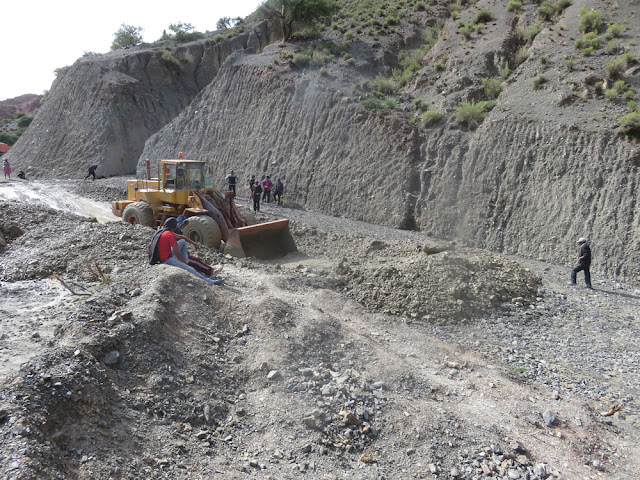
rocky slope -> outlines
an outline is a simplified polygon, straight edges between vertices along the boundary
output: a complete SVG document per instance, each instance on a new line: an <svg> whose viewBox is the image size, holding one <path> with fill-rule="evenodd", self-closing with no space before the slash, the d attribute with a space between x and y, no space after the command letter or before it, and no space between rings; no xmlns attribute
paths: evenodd
<svg viewBox="0 0 640 480"><path fill-rule="evenodd" d="M8 248L0 251L2 334L0 338L0 469L4 478L220 478L407 479L634 479L638 471L638 348L640 291L607 279L594 278L595 291L565 286L568 270L441 243L418 233L265 205L261 220L289 216L299 252L274 260L235 259L203 247L198 255L225 268L226 286L211 286L173 267L147 265L146 248L152 229L120 222L97 223L93 218L31 204L1 201L0 230L8 235ZM46 190L80 191L95 198L124 187L124 179L101 179L95 182L48 182ZM612 417L601 416L613 403L626 405ZM49 275L55 274L78 294L73 296ZM89 271L95 260L103 270L104 278ZM18 356L25 362L20 368L13 360Z"/></svg>
<svg viewBox="0 0 640 480"><path fill-rule="evenodd" d="M277 44L268 26L229 43L198 42L171 50L183 66L178 74L160 60L161 46L121 52L79 61L55 82L50 103L15 149L16 160L31 163L36 171L64 154L60 174L74 173L93 160L99 162L104 175L142 168L145 157L155 160L184 151L187 157L214 161L221 173L232 167L243 176L268 174L285 179L288 198L307 208L385 225L420 229L433 235L476 246L563 263L573 256L576 237L591 236L595 259L594 270L637 283L640 240L632 233L640 227L640 214L636 203L640 156L637 147L616 133L617 120L631 108L625 104L634 94L603 95L614 86L606 67L622 52L640 56L635 34L640 28L635 2L613 5L597 0L578 0L555 11L547 22L540 15L536 4L524 4L517 13L506 0L461 2L455 16L446 2L429 2L428 7L397 2L404 15L379 29L373 17L361 31L353 18L339 12L320 39ZM602 10L602 27L597 36L601 46L589 53L573 45L581 38L581 8ZM496 105L477 129L456 119L456 109L462 101L490 100L497 94ZM420 70L406 79L404 88L378 93L386 88L379 79L391 79L406 67L402 56L425 52L419 60ZM632 61L620 75L628 87L640 87L639 70ZM424 109L436 110L443 118L431 124L420 121ZM424 31L440 25L431 49L426 49ZM501 86L498 90L487 94L486 78ZM482 10L490 10L489 20L476 21ZM614 36L604 31L614 24L621 28ZM342 12L357 2L342 2ZM305 52L311 60L295 59ZM384 106L370 110L373 101Z"/></svg>

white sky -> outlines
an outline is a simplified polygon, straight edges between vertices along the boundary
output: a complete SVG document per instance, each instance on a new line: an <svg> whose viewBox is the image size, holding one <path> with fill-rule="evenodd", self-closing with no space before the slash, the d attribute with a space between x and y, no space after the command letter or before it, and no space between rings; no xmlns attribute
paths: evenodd
<svg viewBox="0 0 640 480"><path fill-rule="evenodd" d="M170 24L191 23L199 32L214 31L219 17L245 17L254 11L261 4L262 0L173 0L102 0L97 2L74 0L33 0L12 2L10 6L5 6L0 24L0 56L3 66L0 73L0 101L28 93L39 94L50 88L55 76L53 72L57 68L71 65L86 52L105 53L109 51L116 31L124 24L143 28L142 35L145 42L157 41Z"/></svg>

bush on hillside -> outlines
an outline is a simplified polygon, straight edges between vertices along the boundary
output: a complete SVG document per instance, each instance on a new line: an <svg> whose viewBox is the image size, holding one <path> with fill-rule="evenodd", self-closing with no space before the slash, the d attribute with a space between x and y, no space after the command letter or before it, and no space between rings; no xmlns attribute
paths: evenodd
<svg viewBox="0 0 640 480"><path fill-rule="evenodd" d="M122 23L119 29L114 34L114 39L110 50L115 50L123 48L127 48L138 45L142 43L142 39L141 32L144 30L140 27L136 27Z"/></svg>
<svg viewBox="0 0 640 480"><path fill-rule="evenodd" d="M315 19L330 16L334 9L333 3L328 0L268 0L260 6L260 13L263 18L280 18L282 21L284 39L288 40L293 33L293 26L294 22L302 24L306 24L311 22Z"/></svg>
<svg viewBox="0 0 640 480"><path fill-rule="evenodd" d="M522 63L528 59L529 55L529 51L527 47L523 45L523 46L520 47L516 53L515 60L518 65Z"/></svg>
<svg viewBox="0 0 640 480"><path fill-rule="evenodd" d="M25 128L29 126L33 120L34 118L33 116L29 116L25 115L25 116L20 117L17 122L17 126L21 128Z"/></svg>
<svg viewBox="0 0 640 480"><path fill-rule="evenodd" d="M396 81L392 78L385 77L380 74L378 74L375 79L376 89L381 92L388 94L390 93L394 93L398 91L398 85Z"/></svg>
<svg viewBox="0 0 640 480"><path fill-rule="evenodd" d="M583 54L587 55L600 48L600 41L596 33L590 32L585 34L582 38L577 39L574 44L575 49L582 50Z"/></svg>
<svg viewBox="0 0 640 480"><path fill-rule="evenodd" d="M508 2L506 9L511 12L517 13L521 13L522 11L523 4L521 1L517 0L512 0Z"/></svg>
<svg viewBox="0 0 640 480"><path fill-rule="evenodd" d="M458 123L465 124L470 129L477 127L484 119L488 113L495 107L496 103L485 101L476 102L470 101L472 102L463 102L458 105L455 110L455 119Z"/></svg>
<svg viewBox="0 0 640 480"><path fill-rule="evenodd" d="M1 143L5 143L11 146L18 140L19 136L2 132L0 132L0 141Z"/></svg>
<svg viewBox="0 0 640 480"><path fill-rule="evenodd" d="M176 24L170 24L169 29L174 33L170 34L164 30L162 35L161 40L170 40L175 41L179 43L184 43L197 40L203 38L204 34L195 30L195 27L190 24L180 22Z"/></svg>
<svg viewBox="0 0 640 480"><path fill-rule="evenodd" d="M486 23L492 20L493 16L491 10L487 8L483 8L478 11L475 18L475 23L479 24L482 23Z"/></svg>
<svg viewBox="0 0 640 480"><path fill-rule="evenodd" d="M420 120L423 126L427 127L433 125L437 123L442 119L442 115L437 110L431 109L427 110L420 115Z"/></svg>
<svg viewBox="0 0 640 480"><path fill-rule="evenodd" d="M604 28L604 23L602 19L602 12L599 10L589 10L583 7L579 11L579 31L585 34L591 32L596 34L601 32Z"/></svg>
<svg viewBox="0 0 640 480"><path fill-rule="evenodd" d="M640 112L632 112L620 118L618 122L618 133L624 136L629 137L635 140L640 140Z"/></svg>
<svg viewBox="0 0 640 480"><path fill-rule="evenodd" d="M548 1L544 1L541 6L538 7L537 10L538 15L544 20L548 21L552 19L555 14L556 10L556 6L552 3Z"/></svg>
<svg viewBox="0 0 640 480"><path fill-rule="evenodd" d="M490 99L494 99L498 97L501 91L501 81L495 78L490 77L486 77L481 80L483 85L486 98Z"/></svg>
<svg viewBox="0 0 640 480"><path fill-rule="evenodd" d="M620 36L624 28L623 26L617 23L611 23L608 28L605 35L607 39L611 39L616 38Z"/></svg>
<svg viewBox="0 0 640 480"><path fill-rule="evenodd" d="M537 90L547 81L545 76L542 74L536 74L533 80L533 90Z"/></svg>

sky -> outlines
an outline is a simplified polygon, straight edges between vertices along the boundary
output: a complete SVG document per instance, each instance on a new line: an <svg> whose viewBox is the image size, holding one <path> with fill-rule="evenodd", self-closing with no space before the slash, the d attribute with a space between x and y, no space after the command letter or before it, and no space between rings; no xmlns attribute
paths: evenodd
<svg viewBox="0 0 640 480"><path fill-rule="evenodd" d="M105 53L109 51L116 31L124 24L142 28L143 42L157 41L170 24L184 23L193 25L198 32L215 31L217 21L222 17L245 17L257 9L262 0L177 0L105 0L94 2L74 0L33 0L14 2L3 11L0 27L0 52L3 67L0 76L0 100L10 99L27 93L41 94L50 88L55 77L54 69L71 65L86 52Z"/></svg>

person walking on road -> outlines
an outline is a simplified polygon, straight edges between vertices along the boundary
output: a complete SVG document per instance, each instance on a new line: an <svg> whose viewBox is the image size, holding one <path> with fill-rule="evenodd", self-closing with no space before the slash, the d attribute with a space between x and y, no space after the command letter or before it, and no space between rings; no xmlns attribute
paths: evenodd
<svg viewBox="0 0 640 480"><path fill-rule="evenodd" d="M233 170L230 170L230 174L228 174L225 178L225 179L228 183L228 191L233 191L235 197L236 189L236 185L238 178L238 177L234 172Z"/></svg>
<svg viewBox="0 0 640 480"><path fill-rule="evenodd" d="M591 251L586 238L582 237L575 242L580 246L580 251L578 255L578 262L571 272L571 282L574 286L576 283L576 276L579 271L584 270L585 280L587 288L591 289L592 287L590 273Z"/></svg>
<svg viewBox="0 0 640 480"><path fill-rule="evenodd" d="M99 166L95 164L88 167L88 173L84 180L88 179L89 177L93 177L93 181L95 181L96 177L96 173L95 173L98 167Z"/></svg>
<svg viewBox="0 0 640 480"><path fill-rule="evenodd" d="M260 210L260 204L261 196L263 192L261 184L257 181L254 185L253 190L253 206L254 212L259 212Z"/></svg>

